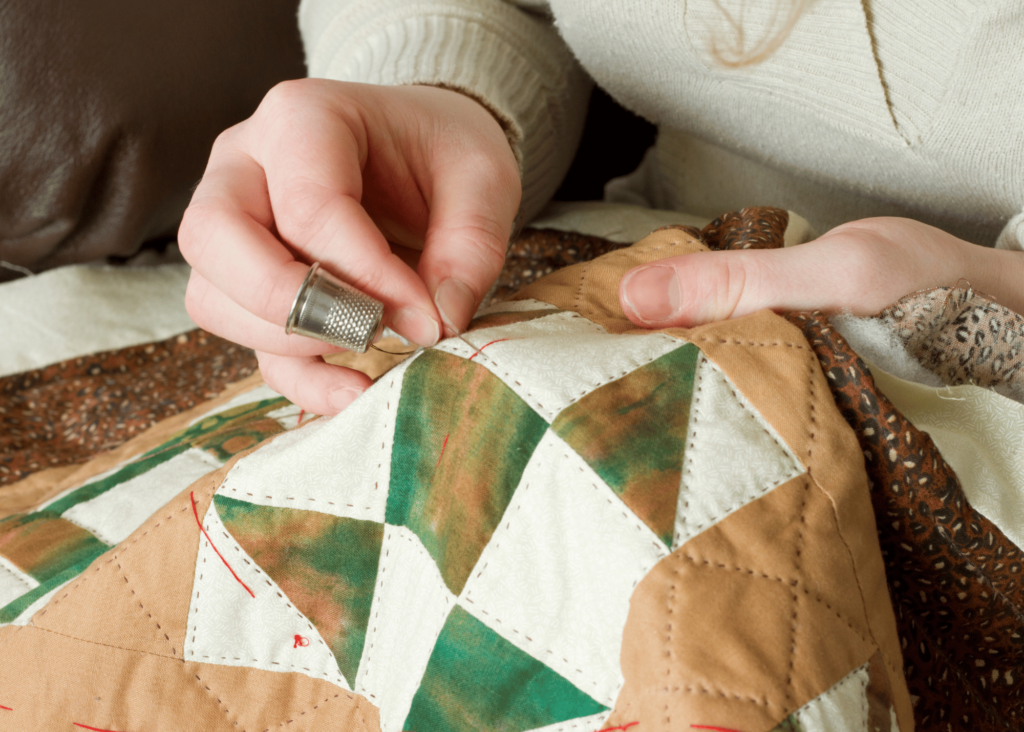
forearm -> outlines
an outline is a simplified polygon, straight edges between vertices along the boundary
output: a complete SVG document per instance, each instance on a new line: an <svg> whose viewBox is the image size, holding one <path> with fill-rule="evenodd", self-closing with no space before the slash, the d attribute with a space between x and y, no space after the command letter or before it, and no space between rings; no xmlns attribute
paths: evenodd
<svg viewBox="0 0 1024 732"><path fill-rule="evenodd" d="M1024 314L1024 252L1018 251L991 249L964 243L964 278L974 289L1013 311Z"/></svg>
<svg viewBox="0 0 1024 732"><path fill-rule="evenodd" d="M501 0L435 0L413 3L402 0L304 0L299 13L310 76L385 85L423 84L464 92L488 109L504 129L519 163L523 188L523 213L529 218L550 198L571 162L582 128L590 82L548 19Z"/></svg>

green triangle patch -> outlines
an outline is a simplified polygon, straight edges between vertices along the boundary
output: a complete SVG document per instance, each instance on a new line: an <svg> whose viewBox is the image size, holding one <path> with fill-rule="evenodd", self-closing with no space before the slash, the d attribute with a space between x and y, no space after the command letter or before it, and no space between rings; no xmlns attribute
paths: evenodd
<svg viewBox="0 0 1024 732"><path fill-rule="evenodd" d="M332 651L345 678L354 683L364 646L383 539L383 523L335 516L312 511L262 506L216 494L214 501L222 522L243 549L282 589L292 604L310 620Z"/></svg>
<svg viewBox="0 0 1024 732"><path fill-rule="evenodd" d="M547 423L500 379L480 364L439 351L426 351L412 363L405 374L397 413L386 518L388 524L406 526L422 540L451 592L459 594L504 513L534 451L547 428Z"/></svg>
<svg viewBox="0 0 1024 732"><path fill-rule="evenodd" d="M431 732L439 729L448 732L515 732L537 728L599 713L607 709L543 663L517 648L457 605L448 617L435 646L403 727L408 732Z"/></svg>
<svg viewBox="0 0 1024 732"><path fill-rule="evenodd" d="M671 547L687 437L687 429L699 350L693 344L685 344L622 378L598 388L561 412L552 424L552 429L585 460L604 481L617 493L627 506L657 534L666 545Z"/></svg>

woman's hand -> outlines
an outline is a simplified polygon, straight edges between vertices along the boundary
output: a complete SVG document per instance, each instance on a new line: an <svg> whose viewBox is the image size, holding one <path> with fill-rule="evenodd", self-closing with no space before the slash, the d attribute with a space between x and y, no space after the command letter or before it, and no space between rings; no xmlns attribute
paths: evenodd
<svg viewBox="0 0 1024 732"><path fill-rule="evenodd" d="M813 242L787 249L704 252L671 258L632 269L621 280L618 298L629 320L642 327L692 326L737 317L768 308L777 311L822 310L826 312L849 311L856 315L872 315L910 293L938 286L954 286L960 279L1012 310L1024 313L1024 253L988 249L968 243L931 226L904 218L876 218L856 221L831 230Z"/></svg>
<svg viewBox="0 0 1024 732"><path fill-rule="evenodd" d="M213 147L207 169L185 214L179 234L181 250L194 269L186 296L189 315L202 328L257 350L262 375L270 386L310 412L334 415L370 385L365 374L326 364L320 356L338 349L302 336L285 334L283 325L310 263L320 261L326 269L385 304L384 323L415 343L430 347L443 335L461 332L501 269L521 192L517 164L502 128L484 107L460 93L432 87L386 87L307 79L275 86L251 118L221 134ZM393 249L392 244L423 251L415 273Z"/></svg>

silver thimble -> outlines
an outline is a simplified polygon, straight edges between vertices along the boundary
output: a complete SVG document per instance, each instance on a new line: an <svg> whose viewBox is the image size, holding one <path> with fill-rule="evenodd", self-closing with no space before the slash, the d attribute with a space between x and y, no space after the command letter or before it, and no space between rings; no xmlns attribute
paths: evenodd
<svg viewBox="0 0 1024 732"><path fill-rule="evenodd" d="M287 334L296 333L363 354L376 337L381 327L383 308L382 303L347 284L320 268L320 263L314 263L310 268L293 302L285 328Z"/></svg>

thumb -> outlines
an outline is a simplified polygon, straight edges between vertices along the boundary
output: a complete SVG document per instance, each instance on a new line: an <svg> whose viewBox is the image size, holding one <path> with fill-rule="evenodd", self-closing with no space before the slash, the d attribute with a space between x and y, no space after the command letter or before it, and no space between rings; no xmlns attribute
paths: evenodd
<svg viewBox="0 0 1024 732"><path fill-rule="evenodd" d="M630 270L620 281L619 302L629 320L642 327L688 327L743 316L766 308L777 311L822 310L828 312L848 310L857 315L873 314L908 293L924 286L936 274L917 264L904 262L904 252L892 247L866 246L861 243L833 239L811 243L787 249L710 252L700 252L662 260Z"/></svg>

